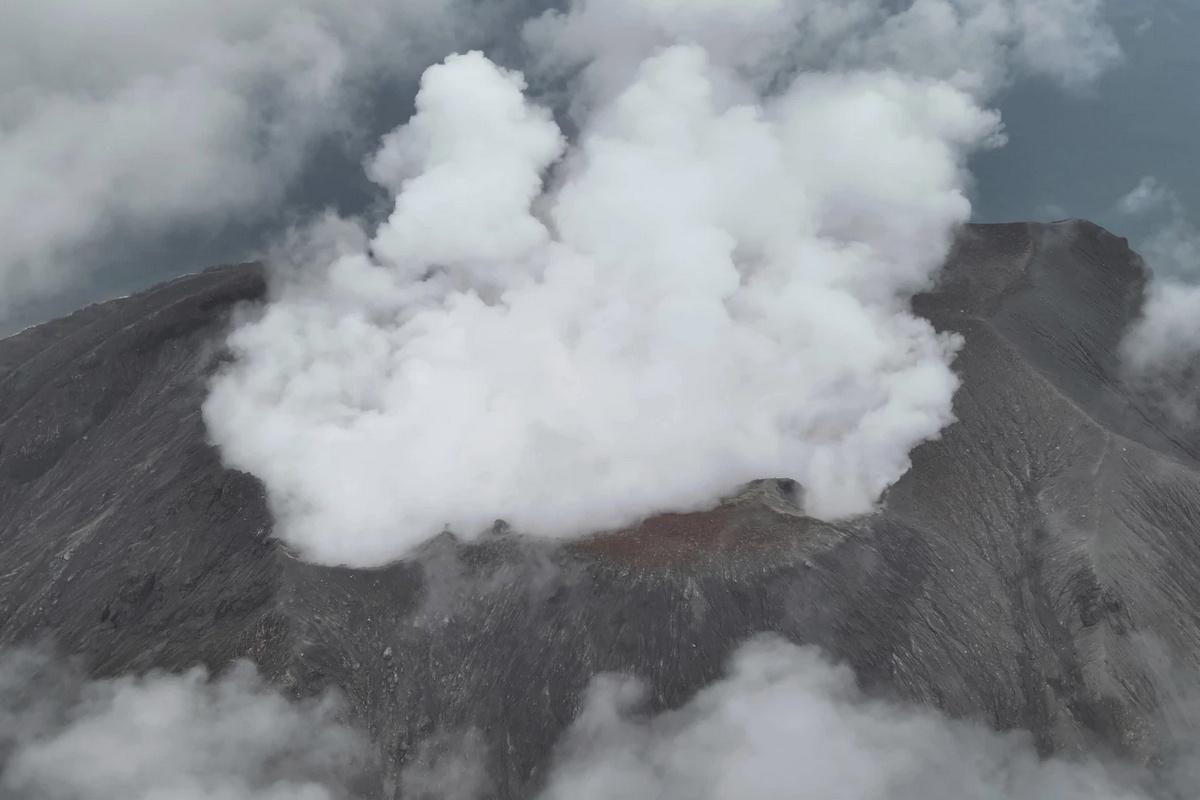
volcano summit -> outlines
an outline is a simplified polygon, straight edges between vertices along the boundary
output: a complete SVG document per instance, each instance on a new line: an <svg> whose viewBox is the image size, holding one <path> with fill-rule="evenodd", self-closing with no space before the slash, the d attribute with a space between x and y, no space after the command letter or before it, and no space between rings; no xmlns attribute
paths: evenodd
<svg viewBox="0 0 1200 800"><path fill-rule="evenodd" d="M390 566L365 569L308 564L275 538L263 488L253 476L224 468L208 439L200 411L235 310L264 296L263 272L254 264L215 268L39 326L0 342L0 642L19 646L50 637L95 677L205 665L219 672L243 657L290 697L308 697L336 688L379 756L366 794L427 783L448 747L478 796L523 797L549 786L578 793L588 773L571 754L597 745L597 676L614 673L639 677L645 714L683 707L682 718L652 723L687 732L698 703L722 709L719 692L775 674L745 651L716 690L737 647L763 633L820 650L852 668L865 695L908 709L921 706L971 729L1027 730L1032 760L1115 757L1131 768L1163 769L1180 757L1200 631L1200 434L1123 379L1118 357L1121 340L1137 319L1149 274L1124 241L1086 222L968 226L962 230L936 289L915 298L914 311L965 340L956 360L955 423L912 452L912 466L871 512L830 524L803 515L803 487L767 476L708 511L652 517L638 524L569 540L530 538L502 523L470 542L445 533Z"/></svg>

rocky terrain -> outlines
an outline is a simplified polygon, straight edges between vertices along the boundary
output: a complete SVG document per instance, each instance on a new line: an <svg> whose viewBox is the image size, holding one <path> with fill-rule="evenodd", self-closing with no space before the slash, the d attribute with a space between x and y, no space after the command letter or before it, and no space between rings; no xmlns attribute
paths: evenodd
<svg viewBox="0 0 1200 800"><path fill-rule="evenodd" d="M708 513L668 516L571 544L530 541L500 526L486 541L466 546L445 535L404 563L369 571L312 566L295 559L271 537L271 518L256 479L224 469L206 439L200 411L208 375L221 364L223 334L236 307L264 295L263 274L254 264L215 268L21 332L0 345L0 645L50 638L98 675L253 659L273 682L300 696L338 686L378 746L392 775L428 740L474 730L485 744L497 794L517 798L540 784L552 746L574 717L584 686L599 672L621 671L646 678L654 707L675 707L721 674L729 652L756 631L820 645L852 666L870 693L926 704L1001 729L1029 729L1043 754L1110 750L1142 764L1165 759L1200 637L1200 434L1173 421L1122 383L1116 356L1118 341L1138 313L1148 273L1124 241L1086 222L971 226L963 232L937 290L916 300L918 312L967 340L955 366L964 383L954 402L958 422L913 453L913 469L887 493L879 513L835 526L799 515L788 484L766 480Z"/></svg>

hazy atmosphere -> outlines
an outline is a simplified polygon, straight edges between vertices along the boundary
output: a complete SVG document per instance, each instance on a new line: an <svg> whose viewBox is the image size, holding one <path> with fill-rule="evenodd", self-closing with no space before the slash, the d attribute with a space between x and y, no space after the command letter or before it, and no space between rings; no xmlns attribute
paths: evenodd
<svg viewBox="0 0 1200 800"><path fill-rule="evenodd" d="M0 797L16 800L763 800L836 797L848 800L1173 800L1197 794L1200 708L1200 416L1200 4L1184 0L190 0L11 0L0 17Z"/></svg>
<svg viewBox="0 0 1200 800"><path fill-rule="evenodd" d="M305 80L341 81L344 69L371 70L371 79L355 78L356 107L321 113L319 123L288 133L288 146L271 158L291 161L271 174L271 191L255 188L239 175L243 189L216 183L229 162L202 178L220 190L196 189L202 196L176 211L156 203L141 209L123 192L117 209L140 221L128 230L112 231L118 220L60 222L42 234L27 223L6 232L5 307L0 332L9 332L89 302L128 292L187 271L259 255L295 220L331 205L348 214L367 211L379 193L356 166L380 136L411 113L419 65L435 59L437 50L465 44L500 47L502 63L517 62L520 21L536 4L489 2L480 14L451 16L455 2L365 3L361 25L373 35L347 55L339 51L353 31L326 30L320 34L331 49L326 65L306 63L302 72L264 58L243 68L267 75L287 68L292 84ZM1154 220L1132 220L1118 213L1118 200L1145 176L1155 176L1178 194L1185 210L1200 207L1200 169L1194 132L1200 120L1190 84L1177 78L1196 71L1194 35L1200 27L1200 9L1185 0L1128 0L1103 9L1121 46L1122 60L1089 85L1067 94L1048 81L1021 81L1003 91L995 101L1010 135L1007 147L973 156L972 219L989 222L1077 217L1092 219L1140 241L1151 233ZM10 171L21 165L22 182L5 181L6 204L22 202L35 189L25 182L54 179L49 166L16 158L20 146L36 147L65 170L70 162L55 155L53 139L23 143L18 135L33 137L32 118L17 100L41 83L61 99L57 113L84 113L71 99L88 88L71 75L75 53L71 30L85 31L89 13L77 14L71 2L13 6L5 32L5 114L11 120L3 153ZM76 280L66 283L47 277L32 284L54 288L33 293L16 278L17 242L34 235L56 237L56 246L73 247L86 236L86 250L67 251ZM127 82L174 72L171 62L139 62L122 55L127 73L115 72L100 94L128 90ZM270 3L253 3L231 16L224 28L245 24L252 38L279 34L261 22L273 11ZM209 46L227 33L203 23L185 27L197 48ZM145 22L105 40L116 54L131 37L153 35ZM126 4L103 24L118 33L138 14L136 4ZM38 33L55 36L55 46L32 61L25 54ZM292 16L332 19L321 3L306 3ZM103 139L88 147L93 155L76 168L110 169L94 162L103 157ZM148 24L175 25L174 11L151 13ZM154 184L176 181L182 192L186 176L154 173ZM221 17L220 4L204 4L201 20ZM71 203L104 207L76 191ZM42 63L33 85L25 78L34 63ZM425 41L429 29L442 36L436 45ZM221 147L249 146L226 138ZM304 146L304 159L291 151ZM353 26L355 14L341 20ZM11 226L19 217L5 214ZM270 58L286 60L286 51Z"/></svg>

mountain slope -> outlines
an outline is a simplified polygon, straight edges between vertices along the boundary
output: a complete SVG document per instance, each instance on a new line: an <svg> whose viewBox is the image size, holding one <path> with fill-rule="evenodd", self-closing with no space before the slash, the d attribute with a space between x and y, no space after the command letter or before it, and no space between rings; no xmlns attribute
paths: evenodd
<svg viewBox="0 0 1200 800"><path fill-rule="evenodd" d="M429 736L481 732L500 796L519 796L544 774L550 749L574 716L582 690L598 671L631 672L649 681L652 707L675 707L721 674L726 657L747 636L766 630L822 647L853 666L870 691L932 705L1001 728L1029 729L1042 753L1112 749L1145 763L1158 758L1171 738L1170 709L1190 678L1184 664L1200 643L1200 437L1159 414L1122 384L1114 350L1140 306L1146 270L1123 241L1085 222L972 227L964 231L937 290L917 299L916 309L940 327L964 334L955 425L913 453L913 468L886 496L878 514L835 526L805 518L789 505L787 485L766 480L708 513L660 517L633 529L565 545L530 541L503 530L469 547L443 536L404 563L365 572L303 564L270 537L270 516L256 479L224 470L205 439L199 408L233 308L264 293L261 271L250 264L211 270L23 332L0 347L0 643L50 636L100 674L253 658L272 679L300 695L338 685L396 770Z"/></svg>

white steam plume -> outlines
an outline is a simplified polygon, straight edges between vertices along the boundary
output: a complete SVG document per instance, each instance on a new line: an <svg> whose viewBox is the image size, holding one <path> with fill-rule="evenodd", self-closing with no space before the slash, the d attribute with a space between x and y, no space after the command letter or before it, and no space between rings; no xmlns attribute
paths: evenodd
<svg viewBox="0 0 1200 800"><path fill-rule="evenodd" d="M802 797L834 797L844 800L1024 800L1028 798L1131 800L1147 796L1125 781L1133 771L1091 763L1040 759L1026 733L998 734L979 725L950 720L938 713L865 698L848 668L831 664L816 650L762 638L744 645L734 658L728 677L702 690L682 708L650 717L638 713L644 687L632 678L611 677L594 680L582 710L559 749L559 759L539 800L616 800L620 798L656 798L663 800L774 800Z"/></svg>
<svg viewBox="0 0 1200 800"><path fill-rule="evenodd" d="M11 800L341 800L352 796L352 783L367 771L369 748L364 738L340 720L341 708L331 697L293 703L259 678L251 665L243 663L213 680L199 667L181 675L160 674L91 681L41 650L18 650L0 655L0 794Z"/></svg>
<svg viewBox="0 0 1200 800"><path fill-rule="evenodd" d="M214 383L205 418L228 463L264 479L282 535L311 560L366 566L393 560L444 528L472 538L500 517L526 533L563 537L626 524L658 511L696 509L758 477L791 477L804 485L807 512L829 518L863 513L908 468L908 451L951 421L953 337L940 336L908 311L909 296L929 285L958 225L969 217L964 161L973 150L1000 142L999 120L979 102L1025 41L1018 25L996 25L993 62L972 79L892 58L927 17L961 26L990 15L981 3L921 3L888 15L883 4L681 2L623 0L617 4L580 4L532 23L527 37L544 54L540 74L574 51L587 63L573 109L581 132L567 152L550 114L522 96L523 80L476 53L454 56L426 72L413 121L391 134L369 168L371 177L396 193L395 211L362 251L343 234L336 259L276 274L273 302L229 340L237 362ZM843 28L825 37L845 71L814 71L790 56L811 27ZM1028 12L1024 3L1003 3L1004 21ZM865 43L894 42L884 58Z"/></svg>

